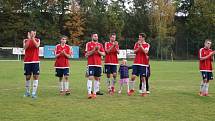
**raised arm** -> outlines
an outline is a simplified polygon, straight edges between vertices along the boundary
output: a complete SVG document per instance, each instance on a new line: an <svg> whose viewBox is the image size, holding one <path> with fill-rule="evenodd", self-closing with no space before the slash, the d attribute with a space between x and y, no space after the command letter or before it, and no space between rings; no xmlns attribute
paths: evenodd
<svg viewBox="0 0 215 121"><path fill-rule="evenodd" d="M102 47L102 44L100 48L98 48L98 52L101 56L105 56L105 54L103 46Z"/></svg>
<svg viewBox="0 0 215 121"><path fill-rule="evenodd" d="M65 51L63 51L63 53L68 59L71 55L71 49L69 47L68 53Z"/></svg>
<svg viewBox="0 0 215 121"><path fill-rule="evenodd" d="M202 57L201 54L200 52L200 60L205 60L209 58L213 55L215 54L215 51L211 52L209 55Z"/></svg>
<svg viewBox="0 0 215 121"><path fill-rule="evenodd" d="M147 48L143 48L141 44L140 46L141 50L145 53L147 54L149 50L150 46L149 44Z"/></svg>

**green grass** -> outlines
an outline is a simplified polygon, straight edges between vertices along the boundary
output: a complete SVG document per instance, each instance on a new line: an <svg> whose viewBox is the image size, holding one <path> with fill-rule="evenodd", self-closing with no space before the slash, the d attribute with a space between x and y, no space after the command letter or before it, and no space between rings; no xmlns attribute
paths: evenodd
<svg viewBox="0 0 215 121"><path fill-rule="evenodd" d="M197 94L199 90L199 85L201 78L198 69L198 62L170 62L152 61L151 63L152 75L150 79L151 93L148 97L140 97L138 93L130 97L126 95L124 90L122 95L115 94L114 96L107 95L99 96L94 100L87 99L86 90L86 79L84 78L86 61L71 61L71 71L70 82L72 90L72 94L69 96L58 96L57 78L54 75L53 61L41 61L41 74L39 84L39 88L38 99L34 100L30 98L23 98L24 90L23 62L4 62L0 61L0 119L2 121L78 121L210 121L215 120L215 94L214 81L211 82L209 91L212 96L210 97L199 97ZM106 91L104 79L105 79L103 74L102 79L101 89L104 93Z"/></svg>

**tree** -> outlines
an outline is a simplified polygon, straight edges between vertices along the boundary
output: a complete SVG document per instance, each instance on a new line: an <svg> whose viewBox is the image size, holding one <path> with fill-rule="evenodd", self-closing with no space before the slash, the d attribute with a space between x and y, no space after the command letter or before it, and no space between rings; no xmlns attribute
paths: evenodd
<svg viewBox="0 0 215 121"><path fill-rule="evenodd" d="M115 32L119 35L117 36L121 36L121 33L124 26L124 16L123 16L124 14L122 6L120 5L119 1L112 1L112 3L108 6L107 15L108 20L107 23L106 29L108 33Z"/></svg>
<svg viewBox="0 0 215 121"><path fill-rule="evenodd" d="M173 22L174 22L175 12L175 6L172 2L171 0L153 0L149 2L151 15L150 16L151 25L150 25L152 33L156 33L158 41L157 52L157 59L160 53L160 57L162 61L163 57L163 53L167 53L171 53L172 56L172 51L173 49L169 50L171 51L169 52L168 49L170 47L165 45L172 44L173 42L166 41L166 40L170 40L174 41L174 39L166 39L174 35L175 31L175 28ZM167 43L169 44L166 44ZM167 58L167 55L166 56Z"/></svg>
<svg viewBox="0 0 215 121"><path fill-rule="evenodd" d="M194 4L191 8L187 17L186 24L185 29L186 27L187 36L190 44L188 45L194 45L188 50L192 53L191 54L197 55L196 51L202 46L204 40L208 38L212 39L212 41L215 37L215 12L214 14L215 6L215 1L206 0L208 1L202 0L195 0ZM213 42L215 42L214 40Z"/></svg>
<svg viewBox="0 0 215 121"><path fill-rule="evenodd" d="M68 12L68 16L66 20L65 21L64 29L67 31L68 31L70 40L73 44L78 45L80 44L80 40L79 42L80 36L83 36L85 28L85 21L78 5L75 1L73 1L71 6L71 10L69 14Z"/></svg>

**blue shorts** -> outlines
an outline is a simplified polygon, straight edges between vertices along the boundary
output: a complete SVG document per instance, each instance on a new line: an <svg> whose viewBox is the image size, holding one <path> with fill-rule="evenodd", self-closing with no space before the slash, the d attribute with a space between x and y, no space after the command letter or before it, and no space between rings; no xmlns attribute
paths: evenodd
<svg viewBox="0 0 215 121"><path fill-rule="evenodd" d="M134 65L132 66L132 70L133 68L132 75L140 76L138 75L145 77L147 76L148 70L146 66Z"/></svg>
<svg viewBox="0 0 215 121"><path fill-rule="evenodd" d="M213 73L211 72L201 71L202 76L203 80L208 80L206 81L213 80Z"/></svg>
<svg viewBox="0 0 215 121"><path fill-rule="evenodd" d="M65 69L57 68L56 69L56 74L54 74L58 77L69 76L69 68L63 68Z"/></svg>
<svg viewBox="0 0 215 121"><path fill-rule="evenodd" d="M39 75L40 71L39 67L40 69L40 67L39 63L25 63L24 66L24 75L33 75L31 74L35 75Z"/></svg>
<svg viewBox="0 0 215 121"><path fill-rule="evenodd" d="M88 74L86 75L91 76L100 77L102 72L102 71L101 67L93 66L89 66L88 69Z"/></svg>
<svg viewBox="0 0 215 121"><path fill-rule="evenodd" d="M117 73L117 65L105 65L104 73L109 74Z"/></svg>

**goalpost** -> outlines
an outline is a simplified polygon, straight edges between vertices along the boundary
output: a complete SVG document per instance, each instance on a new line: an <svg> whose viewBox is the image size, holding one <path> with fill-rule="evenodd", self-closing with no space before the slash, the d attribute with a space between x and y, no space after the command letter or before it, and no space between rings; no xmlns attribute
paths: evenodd
<svg viewBox="0 0 215 121"><path fill-rule="evenodd" d="M22 60L23 48L13 47L0 47L0 61L21 61Z"/></svg>

